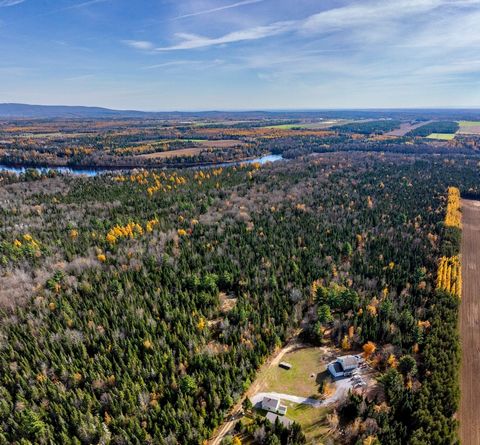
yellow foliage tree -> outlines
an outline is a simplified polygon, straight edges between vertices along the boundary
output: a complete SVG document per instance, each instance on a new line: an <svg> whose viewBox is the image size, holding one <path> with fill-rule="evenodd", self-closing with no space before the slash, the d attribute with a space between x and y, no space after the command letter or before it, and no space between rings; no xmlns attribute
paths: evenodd
<svg viewBox="0 0 480 445"><path fill-rule="evenodd" d="M376 346L373 342L369 341L363 347L364 355L367 360L376 350Z"/></svg>
<svg viewBox="0 0 480 445"><path fill-rule="evenodd" d="M341 343L341 346L343 350L349 350L351 346L350 343L349 337L346 335L345 335Z"/></svg>

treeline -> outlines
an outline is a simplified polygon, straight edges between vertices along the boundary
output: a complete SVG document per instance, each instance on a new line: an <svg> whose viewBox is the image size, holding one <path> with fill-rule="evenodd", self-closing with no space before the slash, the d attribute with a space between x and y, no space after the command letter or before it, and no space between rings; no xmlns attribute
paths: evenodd
<svg viewBox="0 0 480 445"><path fill-rule="evenodd" d="M458 122L448 121L436 121L417 128L407 133L407 136L426 137L433 133L437 133L454 134L458 131L460 127Z"/></svg>
<svg viewBox="0 0 480 445"><path fill-rule="evenodd" d="M345 124L337 125L330 128L332 130L336 131L340 133L354 133L366 135L375 134L383 134L394 130L400 127L402 122L398 120L392 120L384 119L386 120L381 120L362 122L357 122Z"/></svg>
<svg viewBox="0 0 480 445"><path fill-rule="evenodd" d="M281 138L272 140L262 140L259 147L265 151L269 151L276 154L280 154L287 159L294 159L303 156L316 153L322 154L328 153L352 151L357 152L386 152L399 154L428 155L465 155L472 156L476 155L476 151L470 146L464 143L460 140L456 142L456 146L454 150L451 148L419 141L412 143L409 138L399 137L395 139L377 140L361 140L353 139L346 134L336 136L319 138L312 136L307 137L303 136Z"/></svg>

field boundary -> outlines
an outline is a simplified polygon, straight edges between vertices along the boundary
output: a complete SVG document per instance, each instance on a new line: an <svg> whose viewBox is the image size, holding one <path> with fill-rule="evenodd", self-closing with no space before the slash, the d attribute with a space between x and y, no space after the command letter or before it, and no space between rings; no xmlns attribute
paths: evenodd
<svg viewBox="0 0 480 445"><path fill-rule="evenodd" d="M465 198L462 202L463 216L462 220L463 226L463 232L461 249L462 259L463 291L462 301L460 309L460 330L462 354L462 361L460 375L461 398L459 411L460 429L460 437L462 445L480 445L480 410L478 410L478 401L480 397L480 276L480 201L466 200Z"/></svg>

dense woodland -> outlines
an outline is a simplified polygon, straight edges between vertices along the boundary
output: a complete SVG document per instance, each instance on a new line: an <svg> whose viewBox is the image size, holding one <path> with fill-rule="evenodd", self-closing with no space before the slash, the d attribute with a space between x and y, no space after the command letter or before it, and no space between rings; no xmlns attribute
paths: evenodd
<svg viewBox="0 0 480 445"><path fill-rule="evenodd" d="M457 122L449 121L438 121L429 123L413 130L408 133L409 136L417 136L424 137L428 136L433 133L438 133L453 134L457 132L459 128L459 124Z"/></svg>
<svg viewBox="0 0 480 445"><path fill-rule="evenodd" d="M314 343L332 342L342 348L357 349L370 342L378 352L369 351L383 375L384 400L369 401L353 394L339 413L348 444L373 436L383 444L457 444L455 413L458 402L457 370L459 358L457 328L458 298L435 287L439 257L458 254L459 230L445 227L448 186L456 185L463 193L480 194L479 170L476 159L423 159L407 156L357 153L324 155L261 167L257 164L222 169L171 171L142 171L85 178L28 173L19 177L3 173L0 180L0 444L199 444L209 437L248 386L271 350L285 342L304 318L307 324L304 336ZM302 444L303 439L296 426L290 431L258 425L265 430L260 443Z"/></svg>
<svg viewBox="0 0 480 445"><path fill-rule="evenodd" d="M337 131L340 133L354 133L366 135L375 134L383 134L391 131L395 129L400 127L402 121L385 119L383 120L363 121L334 126L330 128Z"/></svg>

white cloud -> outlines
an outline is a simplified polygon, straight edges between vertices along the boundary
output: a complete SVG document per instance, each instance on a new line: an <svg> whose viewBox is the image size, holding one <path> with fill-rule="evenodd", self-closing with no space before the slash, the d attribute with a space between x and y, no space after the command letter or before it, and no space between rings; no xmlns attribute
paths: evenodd
<svg viewBox="0 0 480 445"><path fill-rule="evenodd" d="M216 12L224 11L225 10L232 9L253 4L261 3L266 0L245 0L241 1L227 5L222 6L205 10L177 16L171 20L176 20L193 17L210 14Z"/></svg>
<svg viewBox="0 0 480 445"><path fill-rule="evenodd" d="M128 40L124 40L123 43L135 49L142 50L152 50L154 47L153 43L152 43L148 41Z"/></svg>
<svg viewBox="0 0 480 445"><path fill-rule="evenodd" d="M7 7L16 5L24 2L26 0L0 0L0 7Z"/></svg>
<svg viewBox="0 0 480 445"><path fill-rule="evenodd" d="M369 41L382 40L385 36L385 32L391 25L391 31L394 31L393 23L400 23L408 17L421 18L426 14L441 7L460 8L480 5L480 0L398 0L394 2L376 1L365 2L361 4L355 3L342 7L324 11L299 20L280 21L265 25L232 32L219 37L208 37L191 33L176 33L175 37L180 40L179 44L156 48L157 51L189 50L245 41L258 40L294 31L306 36L344 30L351 32L363 31L362 37ZM197 13L189 14L181 17L197 15L238 6L242 4L258 2L262 0L249 0L249 2L241 2Z"/></svg>
<svg viewBox="0 0 480 445"><path fill-rule="evenodd" d="M211 38L188 33L177 33L176 37L182 40L180 43L169 47L160 47L155 49L158 51L167 51L182 50L202 48L232 43L255 40L266 38L285 33L294 29L296 21L286 21L282 22L277 22L270 25L256 27L238 31L232 32L217 38Z"/></svg>

